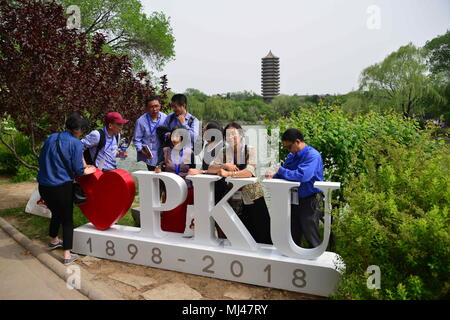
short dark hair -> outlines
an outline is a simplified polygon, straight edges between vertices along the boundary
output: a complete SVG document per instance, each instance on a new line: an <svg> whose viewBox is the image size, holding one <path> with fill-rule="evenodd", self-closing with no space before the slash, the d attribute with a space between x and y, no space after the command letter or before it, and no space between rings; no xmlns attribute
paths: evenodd
<svg viewBox="0 0 450 320"><path fill-rule="evenodd" d="M223 131L223 127L222 126L219 122L215 121L212 121L208 122L205 128L207 130L212 129L216 129L222 132Z"/></svg>
<svg viewBox="0 0 450 320"><path fill-rule="evenodd" d="M233 122L228 123L224 129L224 132L226 132L226 130L230 128L234 128L239 130L243 130L242 129L241 125L237 122L233 121Z"/></svg>
<svg viewBox="0 0 450 320"><path fill-rule="evenodd" d="M292 128L288 128L282 135L282 141L285 141L294 142L298 139L302 142L304 142L304 136L298 129Z"/></svg>
<svg viewBox="0 0 450 320"><path fill-rule="evenodd" d="M149 95L151 96L147 96L144 101L144 106L147 107L148 103L148 102L156 100L159 102L160 102L160 98L159 97L154 95Z"/></svg>
<svg viewBox="0 0 450 320"><path fill-rule="evenodd" d="M219 122L215 121L209 121L205 127L205 130L215 129L220 131L223 135L223 128L221 124ZM215 137L213 136L211 140L213 142L215 141ZM223 136L222 139L223 141Z"/></svg>
<svg viewBox="0 0 450 320"><path fill-rule="evenodd" d="M174 102L181 106L182 105L187 105L187 97L183 94L176 94L172 97L171 102Z"/></svg>
<svg viewBox="0 0 450 320"><path fill-rule="evenodd" d="M75 113L70 114L65 123L66 127L66 129L72 131L81 129L83 132L87 130L89 126L89 121L79 113L77 112L73 112Z"/></svg>
<svg viewBox="0 0 450 320"><path fill-rule="evenodd" d="M223 135L224 139L226 139L228 138L227 134L227 130L231 128L237 129L239 134L242 140L244 137L244 132L241 126L238 122L233 121L233 122L228 123L225 127L223 131Z"/></svg>

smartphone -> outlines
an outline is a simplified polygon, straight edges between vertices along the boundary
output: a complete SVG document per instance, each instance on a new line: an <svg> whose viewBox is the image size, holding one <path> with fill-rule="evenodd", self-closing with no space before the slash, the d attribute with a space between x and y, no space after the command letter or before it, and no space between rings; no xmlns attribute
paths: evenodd
<svg viewBox="0 0 450 320"><path fill-rule="evenodd" d="M143 148L149 155L150 153L150 158L153 158L153 155L150 148L148 147L150 146L144 145L143 144Z"/></svg>

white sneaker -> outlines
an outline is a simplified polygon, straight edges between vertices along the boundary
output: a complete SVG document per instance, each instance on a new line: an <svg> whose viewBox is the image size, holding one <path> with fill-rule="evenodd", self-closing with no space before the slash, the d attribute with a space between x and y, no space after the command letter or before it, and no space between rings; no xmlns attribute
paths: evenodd
<svg viewBox="0 0 450 320"><path fill-rule="evenodd" d="M194 230L190 229L191 228L186 228L183 234L183 238L192 238L194 235Z"/></svg>

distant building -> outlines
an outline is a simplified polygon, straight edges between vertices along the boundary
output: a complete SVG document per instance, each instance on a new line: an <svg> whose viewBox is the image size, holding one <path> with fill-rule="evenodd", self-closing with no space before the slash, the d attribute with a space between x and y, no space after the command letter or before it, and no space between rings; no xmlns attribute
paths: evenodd
<svg viewBox="0 0 450 320"><path fill-rule="evenodd" d="M268 103L276 96L279 94L280 82L279 62L279 58L274 56L270 50L268 55L262 59L262 95L265 102Z"/></svg>

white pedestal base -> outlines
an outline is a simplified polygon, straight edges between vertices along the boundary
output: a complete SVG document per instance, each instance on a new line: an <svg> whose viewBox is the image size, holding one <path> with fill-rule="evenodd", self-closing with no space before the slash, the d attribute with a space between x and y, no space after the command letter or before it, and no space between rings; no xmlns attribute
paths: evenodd
<svg viewBox="0 0 450 320"><path fill-rule="evenodd" d="M73 251L80 254L141 265L205 276L274 288L322 296L327 296L333 293L337 285L340 275L335 266L340 266L337 253L325 252L316 260L293 259L282 255L272 246L263 244L257 252L251 252L233 249L224 243L218 247L204 246L193 243L193 239L183 238L181 233L168 233L163 239L151 239L140 235L140 228L115 225L104 231L97 230L89 223L74 230L74 246Z"/></svg>

